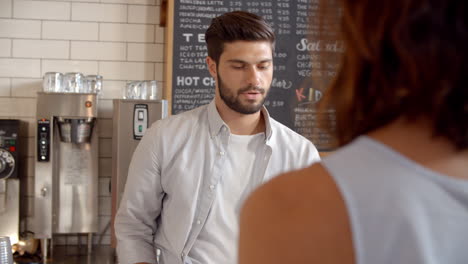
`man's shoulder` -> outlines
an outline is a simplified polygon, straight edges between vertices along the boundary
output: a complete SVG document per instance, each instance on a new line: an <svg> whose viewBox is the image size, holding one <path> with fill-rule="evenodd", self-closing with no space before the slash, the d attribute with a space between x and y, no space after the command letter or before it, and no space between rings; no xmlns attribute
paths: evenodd
<svg viewBox="0 0 468 264"><path fill-rule="evenodd" d="M272 131L271 140L272 144L269 145L274 149L280 149L281 151L274 152L281 157L284 157L284 155L291 155L297 158L297 160L303 160L305 163L300 166L303 166L312 162L320 159L319 153L313 142L281 123L271 118L270 119L270 123Z"/></svg>
<svg viewBox="0 0 468 264"><path fill-rule="evenodd" d="M164 118L153 123L150 128L144 135L148 134L155 138L161 138L159 139L170 138L185 138L194 131L198 129L202 126L207 123L206 106L202 106L197 108L181 113Z"/></svg>
<svg viewBox="0 0 468 264"><path fill-rule="evenodd" d="M286 140L291 141L291 140L295 141L304 142L311 142L303 136L296 132L291 129L285 125L277 121L271 117L269 119L272 130L272 137L275 137L276 140Z"/></svg>
<svg viewBox="0 0 468 264"><path fill-rule="evenodd" d="M167 128L185 126L193 126L193 124L197 124L201 119L206 118L207 105L203 105L203 106L198 107L178 114L172 115L166 118L156 121L156 123L161 125L163 128Z"/></svg>

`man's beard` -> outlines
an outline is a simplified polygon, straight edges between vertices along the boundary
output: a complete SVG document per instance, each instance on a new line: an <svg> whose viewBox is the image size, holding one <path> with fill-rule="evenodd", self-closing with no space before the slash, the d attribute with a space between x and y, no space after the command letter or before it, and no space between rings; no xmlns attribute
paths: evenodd
<svg viewBox="0 0 468 264"><path fill-rule="evenodd" d="M261 109L263 105L267 95L265 89L260 87L249 86L241 89L235 94L226 87L220 76L218 72L217 77L218 81L219 93L221 98L228 107L237 112L243 114L252 114L256 113ZM239 94L247 91L256 91L264 95L263 99L257 104L243 104L239 98Z"/></svg>

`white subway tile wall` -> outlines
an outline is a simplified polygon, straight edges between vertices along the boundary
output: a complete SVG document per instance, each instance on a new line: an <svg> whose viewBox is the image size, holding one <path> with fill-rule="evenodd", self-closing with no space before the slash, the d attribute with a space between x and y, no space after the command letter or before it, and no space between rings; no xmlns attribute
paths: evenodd
<svg viewBox="0 0 468 264"><path fill-rule="evenodd" d="M102 2L104 1L98 0L64 0L62 1L73 2L84 2L93 3Z"/></svg>
<svg viewBox="0 0 468 264"><path fill-rule="evenodd" d="M158 24L159 22L159 8L154 7L150 7L133 5L134 6L129 6L128 18L128 22L131 23L154 24Z"/></svg>
<svg viewBox="0 0 468 264"><path fill-rule="evenodd" d="M98 185L99 190L99 194L102 196L109 196L111 195L110 190L110 178L100 178L99 181L99 187Z"/></svg>
<svg viewBox="0 0 468 264"><path fill-rule="evenodd" d="M103 76L108 76L109 79L115 79L122 78L128 80L149 80L154 79L154 63L127 62L112 62L100 61L99 64L100 71Z"/></svg>
<svg viewBox="0 0 468 264"><path fill-rule="evenodd" d="M128 46L128 58L126 58L130 61L139 61L137 62L146 61L159 62L163 62L163 44L151 44L133 43L129 43Z"/></svg>
<svg viewBox="0 0 468 264"><path fill-rule="evenodd" d="M14 118L26 117L30 117L35 115L36 109L36 100L32 98L20 98L4 97L0 97L0 117L5 118L16 117ZM22 154L27 154L26 152Z"/></svg>
<svg viewBox="0 0 468 264"><path fill-rule="evenodd" d="M89 21L96 22L94 21L103 22L116 22L127 23L127 13L128 8L127 5L105 4L81 3L72 3L72 21Z"/></svg>
<svg viewBox="0 0 468 264"><path fill-rule="evenodd" d="M13 18L28 19L54 20L70 20L70 3L62 2L36 1L24 0L14 0L13 5Z"/></svg>
<svg viewBox="0 0 468 264"><path fill-rule="evenodd" d="M165 43L165 30L164 28L157 25L155 27L155 43Z"/></svg>
<svg viewBox="0 0 468 264"><path fill-rule="evenodd" d="M71 41L71 59L84 60L96 60L119 61L126 61L127 43L109 42L101 42L79 41Z"/></svg>
<svg viewBox="0 0 468 264"><path fill-rule="evenodd" d="M160 0L101 0L102 3L116 3L127 4L146 5L160 5Z"/></svg>
<svg viewBox="0 0 468 264"><path fill-rule="evenodd" d="M156 63L155 66L155 80L162 81L164 80L164 76L163 72L164 68L164 64L162 63Z"/></svg>
<svg viewBox="0 0 468 264"><path fill-rule="evenodd" d="M9 97L10 95L11 86L11 82L9 78L0 78L0 97Z"/></svg>
<svg viewBox="0 0 468 264"><path fill-rule="evenodd" d="M103 86L107 89L101 93L102 99L122 98L124 94L124 88L126 85L126 81L115 81L103 79Z"/></svg>
<svg viewBox="0 0 468 264"><path fill-rule="evenodd" d="M47 60L43 59L41 67L42 71L41 77L47 72L64 72L62 73L71 72L80 72L84 74L95 74L98 70L98 61L78 60Z"/></svg>
<svg viewBox="0 0 468 264"><path fill-rule="evenodd" d="M41 40L19 39L13 39L13 57L18 58L33 58L56 59L68 59L70 51L70 45L69 41L59 40Z"/></svg>
<svg viewBox="0 0 468 264"><path fill-rule="evenodd" d="M79 22L57 21L42 21L42 38L45 39L70 40L90 40L94 41L98 40L99 23L85 22Z"/></svg>
<svg viewBox="0 0 468 264"><path fill-rule="evenodd" d="M23 117L20 123L20 135L29 137L29 135L34 135L36 132L36 118L34 117L25 117L24 119ZM30 171L33 172L26 175L30 176L34 176L34 170L33 166L29 167L33 170ZM29 157L32 158L34 157Z"/></svg>
<svg viewBox="0 0 468 264"><path fill-rule="evenodd" d="M154 43L154 35L155 31L154 29L154 25L132 24L113 23L100 23L99 38L100 41L137 42L150 43Z"/></svg>
<svg viewBox="0 0 468 264"><path fill-rule="evenodd" d="M102 119L104 118L107 119L112 119L113 114L112 109L113 109L113 105L112 100L100 100L98 108L98 117Z"/></svg>
<svg viewBox="0 0 468 264"><path fill-rule="evenodd" d="M37 78L41 77L40 70L40 59L20 59L4 58L0 58L0 77L33 77Z"/></svg>
<svg viewBox="0 0 468 264"><path fill-rule="evenodd" d="M16 87L11 91L11 96L14 97L25 97L36 98L37 96L37 92L41 90L42 86L42 78L13 78L11 79L12 85L12 87Z"/></svg>
<svg viewBox="0 0 468 264"><path fill-rule="evenodd" d="M99 161L99 175L105 177L111 177L112 169L112 160L111 158L107 158L101 157Z"/></svg>
<svg viewBox="0 0 468 264"><path fill-rule="evenodd" d="M11 18L12 14L12 1L14 0L4 0L0 1L0 17L3 18Z"/></svg>
<svg viewBox="0 0 468 264"><path fill-rule="evenodd" d="M10 19L0 19L0 38L23 38L40 39L41 35L41 21L37 20Z"/></svg>
<svg viewBox="0 0 468 264"><path fill-rule="evenodd" d="M98 134L100 138L107 138L111 139L112 137L112 119L100 119L98 124L98 128L99 134Z"/></svg>
<svg viewBox="0 0 468 264"><path fill-rule="evenodd" d="M9 57L11 54L12 48L11 50L12 41L9 39L0 39L0 57Z"/></svg>
<svg viewBox="0 0 468 264"><path fill-rule="evenodd" d="M21 119L20 173L21 177L21 231L30 230L33 222L34 178L34 139L36 124L36 93L42 89L42 76L47 72L81 72L85 74L100 74L104 78L102 95L98 105L99 161L99 231L93 239L93 243L110 244L111 196L109 189L112 169L112 99L121 98L126 82L133 80L157 79L162 85L163 77L164 28L159 27L160 7L160 0L0 0L0 119ZM54 237L54 243L59 245L85 243L86 237L71 234Z"/></svg>
<svg viewBox="0 0 468 264"><path fill-rule="evenodd" d="M98 200L100 211L100 215L107 216L111 216L111 197L109 196L100 196Z"/></svg>
<svg viewBox="0 0 468 264"><path fill-rule="evenodd" d="M99 143L99 157L107 158L111 158L112 156L112 139L110 138L100 138Z"/></svg>

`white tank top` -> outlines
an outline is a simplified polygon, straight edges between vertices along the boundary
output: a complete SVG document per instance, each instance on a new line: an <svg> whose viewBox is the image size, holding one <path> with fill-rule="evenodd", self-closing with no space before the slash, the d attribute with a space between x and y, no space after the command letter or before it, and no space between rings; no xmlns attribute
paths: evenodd
<svg viewBox="0 0 468 264"><path fill-rule="evenodd" d="M363 136L323 160L323 164L335 181L344 199L350 219L354 246L357 264L468 264L468 181L448 177L430 170L408 159L384 145L368 137Z"/></svg>

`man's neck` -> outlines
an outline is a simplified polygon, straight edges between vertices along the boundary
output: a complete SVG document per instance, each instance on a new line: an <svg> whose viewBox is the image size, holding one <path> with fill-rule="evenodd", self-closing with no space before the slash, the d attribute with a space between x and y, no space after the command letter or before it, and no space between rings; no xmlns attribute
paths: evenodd
<svg viewBox="0 0 468 264"><path fill-rule="evenodd" d="M216 107L219 114L223 120L229 127L232 134L241 135L251 135L260 133L265 131L266 129L264 117L261 111L259 111L256 113L247 115L239 113L235 111L230 108L223 102L216 101Z"/></svg>

